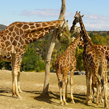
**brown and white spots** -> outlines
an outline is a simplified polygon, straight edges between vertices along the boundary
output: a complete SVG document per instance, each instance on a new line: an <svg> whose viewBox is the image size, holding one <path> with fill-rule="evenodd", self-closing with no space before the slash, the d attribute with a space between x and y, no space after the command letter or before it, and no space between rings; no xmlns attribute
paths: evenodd
<svg viewBox="0 0 109 109"><path fill-rule="evenodd" d="M7 29L6 32L7 33L10 31L13 31L14 27L15 26L11 26L9 29L9 31Z"/></svg>
<svg viewBox="0 0 109 109"><path fill-rule="evenodd" d="M15 38L16 34L13 30L12 35L13 38L14 36Z"/></svg>
<svg viewBox="0 0 109 109"><path fill-rule="evenodd" d="M10 42L8 41L5 42L6 47L8 47L10 44Z"/></svg>
<svg viewBox="0 0 109 109"><path fill-rule="evenodd" d="M22 27L23 23L20 23L16 24L17 27L20 28Z"/></svg>
<svg viewBox="0 0 109 109"><path fill-rule="evenodd" d="M24 29L24 30L29 28L30 27L26 24L24 25L23 25L22 29Z"/></svg>
<svg viewBox="0 0 109 109"><path fill-rule="evenodd" d="M36 23L35 25L38 29L40 27L41 29L42 25L41 23Z"/></svg>

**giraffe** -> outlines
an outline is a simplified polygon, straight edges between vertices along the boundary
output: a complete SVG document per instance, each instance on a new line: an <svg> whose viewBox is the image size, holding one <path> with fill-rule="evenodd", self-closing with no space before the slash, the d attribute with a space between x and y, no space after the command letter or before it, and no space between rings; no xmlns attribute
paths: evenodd
<svg viewBox="0 0 109 109"><path fill-rule="evenodd" d="M107 60L107 68L109 68L109 46L103 45L98 45L94 44L93 46L104 53L102 54L104 55L106 60ZM92 82L92 89L95 94L94 87L96 88L96 84L95 83L93 84ZM82 42L81 41L81 46L84 47L84 43ZM91 40L90 36L89 36L87 32L88 39L89 38ZM103 90L103 84L102 86L103 82L101 85L102 87L102 92ZM108 92L107 93L107 97L109 97ZM108 76L107 79L108 80ZM103 101L102 99L101 101ZM73 33L73 30L72 31ZM102 82L102 79L101 80ZM108 82L109 82L109 81L108 81Z"/></svg>
<svg viewBox="0 0 109 109"><path fill-rule="evenodd" d="M71 93L71 99L72 103L75 103L73 97L73 78L74 72L76 68L76 63L75 52L76 48L78 45L81 39L80 38L80 33L75 40L68 46L64 53L59 56L56 61L55 65L56 73L58 80L58 84L60 92L60 102L62 106L64 102L65 106L67 104L65 96L67 97L67 76L70 70L71 72L70 77ZM61 79L61 74L62 76L62 82ZM63 99L62 100L62 95L63 95ZM63 90L63 94L62 93Z"/></svg>
<svg viewBox="0 0 109 109"><path fill-rule="evenodd" d="M92 94L93 94L92 98L92 102L95 103L95 95L94 97L95 93L95 89L93 88L97 88L97 87L96 83L93 83L92 81ZM80 33L80 29L79 28L81 27L77 27L75 28L75 26L73 24L70 31L73 35L75 32L79 33ZM101 92L102 94L103 92L103 79L101 79ZM84 48L84 44L83 41L80 41L79 46L82 46L80 47ZM99 101L102 102L103 102L103 98L101 93L101 99L100 97ZM88 32L87 34L89 39L91 40L90 35L89 37ZM72 41L74 41L75 37L72 37ZM77 30L75 31L75 29L77 29L79 30ZM93 78L92 76L92 80L93 82ZM98 45L93 45L96 46ZM102 46L102 45L101 44L101 46ZM108 61L108 60L107 59L107 61ZM108 78L107 77L107 79L108 79ZM107 92L107 94L108 94L108 93Z"/></svg>
<svg viewBox="0 0 109 109"><path fill-rule="evenodd" d="M60 26L64 23L64 20L55 20L57 21L41 22L15 22L9 25L7 28L0 32L0 60L9 61L7 62L12 62L12 95L13 97L22 98L19 93L20 92L22 92L20 88L20 68L22 60L22 58L25 52L25 46L30 43L39 39L47 34L52 30L59 27Z"/></svg>
<svg viewBox="0 0 109 109"><path fill-rule="evenodd" d="M87 105L90 101L91 103L91 91L92 83L97 85L97 97L96 106L98 106L99 100L99 90L101 93L101 89L100 91L101 88L100 86L101 84L101 76L103 79L104 83L103 88L104 86L104 107L108 108L106 107L108 107L107 104L107 71L106 73L107 67L107 60L106 60L104 55L103 52L96 48L92 42L88 37L88 35L85 29L82 19L83 15L80 15L80 11L79 14L77 11L76 14L75 14L73 23L74 25L79 22L81 29L81 33L83 38L84 48L83 57L84 63L84 67L86 71L86 80L87 90L86 103ZM93 76L93 80L92 82L92 78Z"/></svg>

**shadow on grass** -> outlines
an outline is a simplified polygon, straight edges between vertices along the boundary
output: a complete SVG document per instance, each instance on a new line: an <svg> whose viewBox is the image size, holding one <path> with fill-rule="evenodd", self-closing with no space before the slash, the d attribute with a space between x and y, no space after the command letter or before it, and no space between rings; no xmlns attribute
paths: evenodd
<svg viewBox="0 0 109 109"><path fill-rule="evenodd" d="M46 94L42 94L42 92L40 91L24 91L28 93L33 93L37 95L39 95L33 99L36 99L34 100L43 101L49 103L53 103L52 99L60 100L60 97L59 92L52 92L50 91ZM86 95L78 94L73 94L75 103L84 103L86 99ZM71 101L70 97L67 97L67 102L71 102ZM69 93L68 94L69 96Z"/></svg>
<svg viewBox="0 0 109 109"><path fill-rule="evenodd" d="M32 93L36 94L34 98L34 99L39 101L49 103L47 104L52 104L60 106L60 97L59 92L53 92L49 91L48 94L40 95L43 93L40 91L24 91L28 93ZM87 107L86 108L90 106L91 108L95 108L95 104L92 104L94 103L87 105L86 103L85 105L86 95L80 94L73 94L75 103L78 104L82 104L83 107L83 105ZM71 103L70 94L71 93L66 94L68 95L67 100L68 103Z"/></svg>
<svg viewBox="0 0 109 109"><path fill-rule="evenodd" d="M46 94L41 94L40 92L40 95L34 98L35 100L42 101L46 102L50 104L55 104L59 105L59 103L57 103L54 101L52 100L54 99L58 100L57 99L59 100L59 95L51 92L50 90L50 92ZM37 94L37 93L36 92L36 94Z"/></svg>
<svg viewBox="0 0 109 109"><path fill-rule="evenodd" d="M75 102L76 103L84 103L86 99L86 95L78 94L73 94Z"/></svg>
<svg viewBox="0 0 109 109"><path fill-rule="evenodd" d="M50 103L56 104L55 99L56 100L61 100L60 99L60 97L59 92L53 92L49 91L48 94L41 94L43 93L39 91L35 92L37 91L24 91L29 93L33 93L39 96L34 97L35 100L47 102L47 103L52 104ZM84 103L86 99L86 95L77 94L73 94L75 103L80 103L84 104ZM70 97L68 97L67 100L68 103L72 102L71 101ZM60 102L60 101L57 103L59 104ZM55 100L53 100L54 98ZM69 95L69 94L68 93L68 95Z"/></svg>
<svg viewBox="0 0 109 109"><path fill-rule="evenodd" d="M10 90L0 90L0 96L11 97L13 97L8 95L5 93L12 93L12 91Z"/></svg>

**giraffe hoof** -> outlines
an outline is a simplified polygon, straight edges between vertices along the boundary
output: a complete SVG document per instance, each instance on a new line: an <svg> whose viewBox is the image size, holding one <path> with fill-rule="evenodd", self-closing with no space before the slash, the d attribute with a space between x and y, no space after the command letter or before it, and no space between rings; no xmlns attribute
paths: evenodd
<svg viewBox="0 0 109 109"><path fill-rule="evenodd" d="M104 108L108 109L108 106L105 104Z"/></svg>
<svg viewBox="0 0 109 109"><path fill-rule="evenodd" d="M74 100L72 100L71 103L74 104L75 104Z"/></svg>
<svg viewBox="0 0 109 109"><path fill-rule="evenodd" d="M68 105L68 103L66 102L64 102L64 105Z"/></svg>
<svg viewBox="0 0 109 109"><path fill-rule="evenodd" d="M20 96L16 97L19 99L22 99L22 97Z"/></svg>
<svg viewBox="0 0 109 109"><path fill-rule="evenodd" d="M19 93L23 93L23 91L19 90Z"/></svg>
<svg viewBox="0 0 109 109"><path fill-rule="evenodd" d="M60 104L63 106L63 102L61 100Z"/></svg>
<svg viewBox="0 0 109 109"><path fill-rule="evenodd" d="M97 108L98 106L96 103L95 107Z"/></svg>
<svg viewBox="0 0 109 109"><path fill-rule="evenodd" d="M13 94L12 97L16 98L16 95Z"/></svg>
<svg viewBox="0 0 109 109"><path fill-rule="evenodd" d="M88 100L90 101L85 101L85 104L88 105L92 104L92 100Z"/></svg>

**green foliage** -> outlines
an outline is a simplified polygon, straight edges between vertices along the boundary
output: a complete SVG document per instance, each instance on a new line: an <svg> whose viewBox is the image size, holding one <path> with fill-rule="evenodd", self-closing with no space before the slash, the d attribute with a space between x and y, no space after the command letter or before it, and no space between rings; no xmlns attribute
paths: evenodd
<svg viewBox="0 0 109 109"><path fill-rule="evenodd" d="M69 30L68 26L65 28L64 29L62 32L62 28L59 28L59 33L63 33L62 34L62 36L59 34L58 37L57 37L60 43L69 44L71 43L71 34Z"/></svg>
<svg viewBox="0 0 109 109"><path fill-rule="evenodd" d="M107 76L109 76L109 69L107 72Z"/></svg>
<svg viewBox="0 0 109 109"><path fill-rule="evenodd" d="M109 46L109 36L107 34L104 38L104 36L96 35L92 35L91 33L90 37L91 35L91 39L94 44L100 45L104 45Z"/></svg>
<svg viewBox="0 0 109 109"><path fill-rule="evenodd" d="M23 57L22 61L22 65L21 69L25 71L35 71L33 70L38 71L44 70L45 66L45 63L41 60L39 55L37 54L36 53L36 48L34 48L34 44L33 43L31 44L26 46L26 52Z"/></svg>
<svg viewBox="0 0 109 109"><path fill-rule="evenodd" d="M83 61L82 55L83 53L83 49L81 49L77 46L75 57L76 57L76 61L77 65L76 69L80 71L83 70L84 70Z"/></svg>
<svg viewBox="0 0 109 109"><path fill-rule="evenodd" d="M11 63L9 62L5 62L1 60L0 63L0 69L2 69L11 70L12 68L11 67Z"/></svg>

